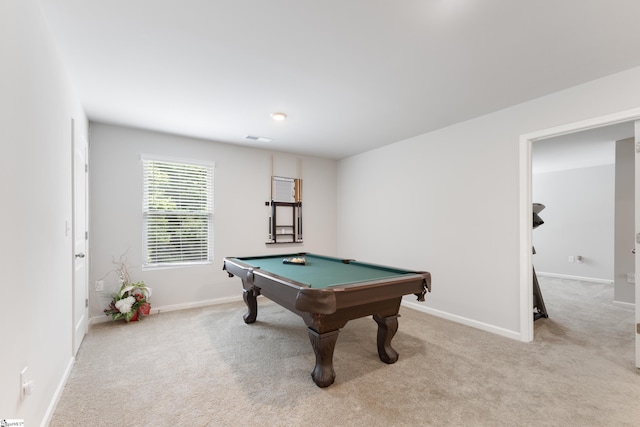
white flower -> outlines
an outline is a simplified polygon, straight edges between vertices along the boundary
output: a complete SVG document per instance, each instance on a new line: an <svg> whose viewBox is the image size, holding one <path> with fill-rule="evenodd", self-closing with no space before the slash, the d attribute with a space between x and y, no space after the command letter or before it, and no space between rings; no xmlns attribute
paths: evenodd
<svg viewBox="0 0 640 427"><path fill-rule="evenodd" d="M135 303L136 299L132 296L128 296L128 297L120 300L115 303L116 308L122 313L125 314L130 312L133 304Z"/></svg>

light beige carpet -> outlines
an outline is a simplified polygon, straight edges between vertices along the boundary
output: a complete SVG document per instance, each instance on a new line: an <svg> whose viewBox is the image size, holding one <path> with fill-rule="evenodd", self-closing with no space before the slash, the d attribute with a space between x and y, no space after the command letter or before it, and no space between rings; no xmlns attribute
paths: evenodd
<svg viewBox="0 0 640 427"><path fill-rule="evenodd" d="M261 297L257 323L247 326L242 320L243 302L155 315L133 324L109 323L94 325L85 339L50 426L520 426L640 426L640 377L634 365L634 310L613 306L611 285L540 278L542 291L550 318L535 321L535 342L519 342L402 308L399 329L392 343L401 356L398 362L389 366L379 361L376 350L376 324L370 317L349 322L339 335L334 358L336 382L326 389L317 388L309 376L315 360L303 322L297 316Z"/></svg>

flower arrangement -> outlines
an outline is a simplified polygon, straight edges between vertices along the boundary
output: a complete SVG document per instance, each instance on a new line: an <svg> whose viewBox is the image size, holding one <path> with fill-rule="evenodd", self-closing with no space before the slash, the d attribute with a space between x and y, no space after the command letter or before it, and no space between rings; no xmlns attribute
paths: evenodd
<svg viewBox="0 0 640 427"><path fill-rule="evenodd" d="M108 308L104 310L106 316L111 315L113 320L124 318L126 322L139 320L140 315L149 315L151 306L147 300L150 296L152 290L148 287L143 282L135 283L123 283L119 292L112 296L112 300Z"/></svg>
<svg viewBox="0 0 640 427"><path fill-rule="evenodd" d="M104 310L105 315L112 317L112 320L117 320L123 318L127 322L139 320L140 316L149 315L151 306L148 300L151 295L151 288L147 287L143 281L131 283L126 264L122 259L118 263L114 262L119 266L116 270L121 284L120 290L115 294L112 295L112 300L108 308Z"/></svg>

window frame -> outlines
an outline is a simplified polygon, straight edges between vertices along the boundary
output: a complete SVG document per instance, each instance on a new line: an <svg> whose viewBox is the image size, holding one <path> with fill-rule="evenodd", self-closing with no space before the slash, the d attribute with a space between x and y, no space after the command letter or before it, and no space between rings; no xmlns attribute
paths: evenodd
<svg viewBox="0 0 640 427"><path fill-rule="evenodd" d="M215 163L198 160L143 154L140 156L141 164L141 178L142 184L141 195L142 204L141 202L142 216L141 220L142 230L142 269L146 270L172 268L207 265L213 263L214 255L214 247L213 243L214 229L214 179ZM146 206L147 196L147 164L151 162L155 162L173 165L184 166L192 166L206 168L209 176L207 184L210 187L207 192L209 210L205 213L208 226L206 248L207 255L206 259L198 260L149 262L149 244L148 240L149 232L149 211ZM204 214L193 214L201 216Z"/></svg>

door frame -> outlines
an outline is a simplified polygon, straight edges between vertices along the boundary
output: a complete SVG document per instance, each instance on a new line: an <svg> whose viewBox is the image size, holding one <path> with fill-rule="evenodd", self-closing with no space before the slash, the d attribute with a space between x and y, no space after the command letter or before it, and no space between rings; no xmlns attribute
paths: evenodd
<svg viewBox="0 0 640 427"><path fill-rule="evenodd" d="M640 269L640 256L636 255L640 252L640 167L640 121L636 120L634 123L634 208L634 228L634 255L635 267L634 276ZM634 291L635 295L635 329L635 364L636 368L640 368L640 308L640 293L635 287Z"/></svg>
<svg viewBox="0 0 640 427"><path fill-rule="evenodd" d="M88 228L88 173L87 169L88 161L88 140L83 136L78 134L76 127L75 121L72 117L71 122L71 131L72 171L71 175L72 193L72 222L71 226L72 244L71 258L72 274L72 311L71 315L72 321L72 355L75 356L84 337L88 331L89 321L88 296L89 264L88 259L89 245L87 232ZM84 273L83 276L85 301L79 303L83 305L83 315L77 318L77 288L76 259L77 219L78 209L76 195L76 151L80 142L82 142L84 153L84 168L83 179L84 183L83 187L84 195L84 206L80 207L84 218L84 226L85 230L80 237L84 237L84 256L82 260L85 264L83 269ZM78 330L78 325L81 320L82 324L81 330Z"/></svg>
<svg viewBox="0 0 640 427"><path fill-rule="evenodd" d="M519 204L520 276L519 284L520 294L520 340L528 343L534 339L533 299L533 288L532 219L532 142L577 132L638 120L640 119L640 108L632 109L544 129L521 135L519 141L519 191L520 197ZM636 205L640 196L636 192ZM636 303L636 319L638 311ZM636 293L636 302L639 297Z"/></svg>

